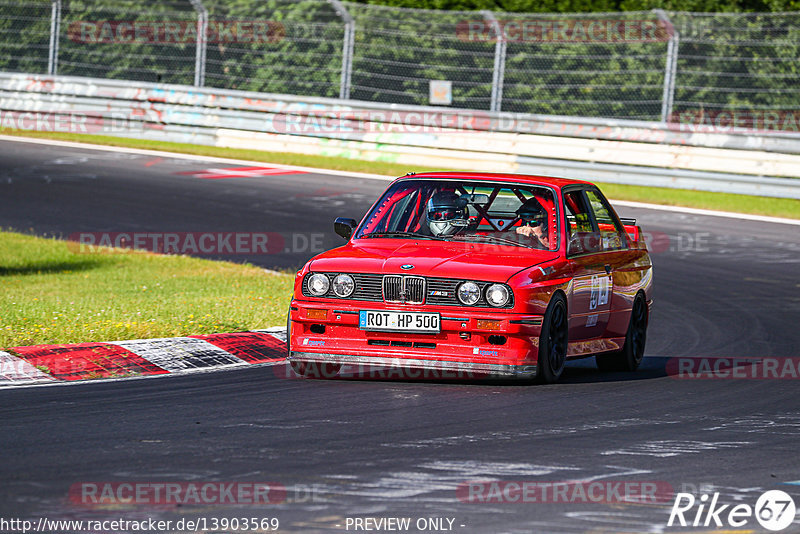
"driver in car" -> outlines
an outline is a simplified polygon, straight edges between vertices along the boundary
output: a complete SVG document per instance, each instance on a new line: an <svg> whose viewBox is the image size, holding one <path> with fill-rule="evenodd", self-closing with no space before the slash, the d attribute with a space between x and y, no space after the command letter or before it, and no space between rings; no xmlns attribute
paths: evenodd
<svg viewBox="0 0 800 534"><path fill-rule="evenodd" d="M469 225L467 206L467 200L452 191L440 191L431 196L426 207L426 217L428 225L432 234L436 236L451 236Z"/></svg>

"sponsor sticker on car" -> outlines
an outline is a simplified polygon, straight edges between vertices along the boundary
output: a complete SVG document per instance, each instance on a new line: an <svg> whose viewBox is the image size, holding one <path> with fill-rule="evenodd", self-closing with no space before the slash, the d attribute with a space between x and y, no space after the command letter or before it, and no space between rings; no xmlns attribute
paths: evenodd
<svg viewBox="0 0 800 534"><path fill-rule="evenodd" d="M440 315L436 313L408 312L394 311L364 310L360 310L359 315L359 327L361 330L382 331L392 332L393 331L419 333L440 333Z"/></svg>

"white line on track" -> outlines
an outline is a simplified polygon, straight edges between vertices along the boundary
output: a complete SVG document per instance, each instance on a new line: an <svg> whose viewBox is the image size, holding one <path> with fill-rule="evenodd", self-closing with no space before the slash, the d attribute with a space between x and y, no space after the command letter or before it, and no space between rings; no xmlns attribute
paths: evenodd
<svg viewBox="0 0 800 534"><path fill-rule="evenodd" d="M0 141L21 142L62 147L155 156L198 161L233 164L246 166L267 165L288 170L294 170L310 173L387 181L393 181L396 177L374 174L277 164L267 162L186 154L155 150L100 145L44 139L40 139L0 135ZM800 225L800 220L748 214L675 206L616 200L612 200L615 205L646 209L676 212L706 216L721 217L777 224Z"/></svg>
<svg viewBox="0 0 800 534"><path fill-rule="evenodd" d="M20 142L72 148L154 156L208 162L227 163L248 166L268 165L273 167L310 173L323 174L390 181L394 180L396 177L375 174L333 170L309 167L278 164L262 161L257 161L179 153L155 150L111 146L43 139L28 138L0 135L0 141Z"/></svg>
<svg viewBox="0 0 800 534"><path fill-rule="evenodd" d="M800 220L758 215L693 208L686 207L652 204L629 201L613 200L613 204L627 207L666 211L707 216L722 217L770 223L796 225L800 226Z"/></svg>

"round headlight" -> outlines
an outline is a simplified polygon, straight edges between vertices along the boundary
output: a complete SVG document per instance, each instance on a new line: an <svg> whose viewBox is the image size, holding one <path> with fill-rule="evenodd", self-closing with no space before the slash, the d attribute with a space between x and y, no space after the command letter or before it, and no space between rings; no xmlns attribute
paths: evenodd
<svg viewBox="0 0 800 534"><path fill-rule="evenodd" d="M308 289L311 294L317 296L321 296L328 292L330 285L328 277L323 274L318 273L311 275L308 281Z"/></svg>
<svg viewBox="0 0 800 534"><path fill-rule="evenodd" d="M459 300L466 305L473 305L477 303L480 297L480 289L477 284L470 282L464 282L458 287L457 294Z"/></svg>
<svg viewBox="0 0 800 534"><path fill-rule="evenodd" d="M332 285L333 287L333 292L339 297L344 298L348 297L353 293L355 286L353 278L347 274L340 274L335 277Z"/></svg>
<svg viewBox="0 0 800 534"><path fill-rule="evenodd" d="M497 307L501 307L507 304L510 296L508 288L502 284L493 284L487 288L486 295L486 299L490 305Z"/></svg>

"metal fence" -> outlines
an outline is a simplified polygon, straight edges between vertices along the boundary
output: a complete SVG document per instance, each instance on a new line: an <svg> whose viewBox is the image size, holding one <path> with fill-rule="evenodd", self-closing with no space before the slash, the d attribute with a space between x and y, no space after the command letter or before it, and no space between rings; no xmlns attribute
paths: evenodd
<svg viewBox="0 0 800 534"><path fill-rule="evenodd" d="M417 10L329 0L190 0L146 3L123 0L0 0L0 67L1 71L97 77L414 105L444 102L455 108L555 115L667 121L680 114L700 111L710 118L723 111L754 114L774 112L776 117L792 117L800 102L800 13L741 14L664 12L660 10L620 13L550 14Z"/></svg>

